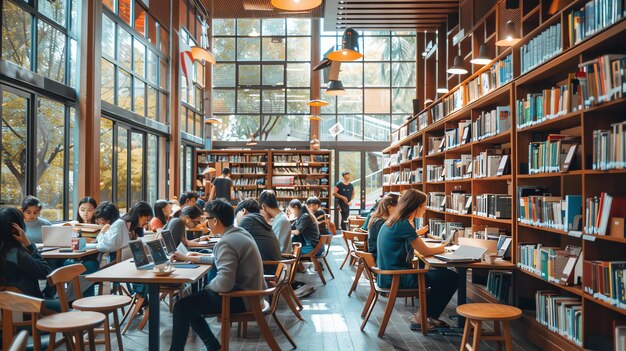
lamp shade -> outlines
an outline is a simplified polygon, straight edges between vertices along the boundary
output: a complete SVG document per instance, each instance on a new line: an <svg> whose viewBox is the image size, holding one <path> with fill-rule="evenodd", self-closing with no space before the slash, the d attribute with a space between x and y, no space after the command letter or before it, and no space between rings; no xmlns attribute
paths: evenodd
<svg viewBox="0 0 626 351"><path fill-rule="evenodd" d="M428 105L433 103L433 100L429 98L427 98L426 100L425 98L424 105Z"/></svg>
<svg viewBox="0 0 626 351"><path fill-rule="evenodd" d="M322 0L271 0L271 5L276 8L283 10L290 11L303 11L312 9L317 7L321 5Z"/></svg>
<svg viewBox="0 0 626 351"><path fill-rule="evenodd" d="M463 63L463 58L459 55L458 55L454 57L453 66L448 69L447 72L451 74L466 74L468 73L467 69L464 68Z"/></svg>
<svg viewBox="0 0 626 351"><path fill-rule="evenodd" d="M346 93L341 80L330 80L327 88L324 94L337 96L340 95L345 95Z"/></svg>
<svg viewBox="0 0 626 351"><path fill-rule="evenodd" d="M247 146L254 146L259 144L256 141L254 137L254 133L250 133L250 140L247 142L246 143Z"/></svg>
<svg viewBox="0 0 626 351"><path fill-rule="evenodd" d="M309 120L314 121L320 121L321 119L321 117L317 115L311 115L307 118L309 118Z"/></svg>
<svg viewBox="0 0 626 351"><path fill-rule="evenodd" d="M207 63L214 64L216 64L216 61L214 55L209 51L204 48L198 46L194 46L192 47L191 48L191 54L194 60L203 61Z"/></svg>
<svg viewBox="0 0 626 351"><path fill-rule="evenodd" d="M206 124L222 124L222 120L219 119L214 117L208 117L210 118L206 118L204 122Z"/></svg>
<svg viewBox="0 0 626 351"><path fill-rule="evenodd" d="M320 107L329 105L329 102L321 100L312 100L308 102L307 101L307 105L311 107Z"/></svg>
<svg viewBox="0 0 626 351"><path fill-rule="evenodd" d="M518 33L515 32L515 25L512 20L508 20L506 24L502 39L498 40L495 44L498 46L510 46L514 45L521 40Z"/></svg>
<svg viewBox="0 0 626 351"><path fill-rule="evenodd" d="M484 43L480 45L479 52L478 56L474 58L470 61L472 64L483 65L489 64L492 60L493 59L489 57L489 47L485 44Z"/></svg>
<svg viewBox="0 0 626 351"><path fill-rule="evenodd" d="M342 38L342 48L328 54L327 58L333 61L352 61L360 59L363 55L359 51L359 46L358 41L359 37L358 32L351 28L347 28L344 32Z"/></svg>

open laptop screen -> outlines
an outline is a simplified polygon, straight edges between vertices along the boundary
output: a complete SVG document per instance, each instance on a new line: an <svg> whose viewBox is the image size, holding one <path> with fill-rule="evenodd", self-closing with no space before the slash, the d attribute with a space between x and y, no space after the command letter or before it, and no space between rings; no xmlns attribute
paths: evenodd
<svg viewBox="0 0 626 351"><path fill-rule="evenodd" d="M131 250L133 257L134 263L137 268L139 268L149 264L150 261L143 243L141 240L135 240L129 242L129 246Z"/></svg>

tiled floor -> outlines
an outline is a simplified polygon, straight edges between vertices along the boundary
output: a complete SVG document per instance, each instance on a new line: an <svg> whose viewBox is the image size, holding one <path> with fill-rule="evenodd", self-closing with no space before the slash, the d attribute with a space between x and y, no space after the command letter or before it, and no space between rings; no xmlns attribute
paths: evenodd
<svg viewBox="0 0 626 351"><path fill-rule="evenodd" d="M404 305L404 299L398 299L389 325L383 338L377 338L378 327L386 302L384 298L379 301L364 331L360 331L361 318L360 314L370 287L364 279L352 297L346 296L355 275L355 267L346 267L342 270L338 270L346 251L342 240L339 236L334 238L332 247L328 259L336 278L332 280L326 271L327 285L322 285L316 273L298 274L297 280L309 282L317 287L317 292L302 300L304 323L298 320L283 302L280 306L278 315L296 342L300 350L408 350L459 350L460 336L443 336L433 332L426 336L409 329L408 318L417 308ZM248 326L248 338L237 338L236 328L232 329L230 350L269 350L254 323ZM137 319L123 338L124 349L130 351L142 351L147 349L147 327L142 331L136 330ZM169 349L172 321L171 316L163 304L161 311L161 350ZM513 331L514 341L514 350L538 350L525 342L523 337ZM270 325L281 347L285 350L291 349L291 345L271 320ZM203 350L202 345L192 331L187 340L187 350ZM213 319L210 324L213 331L219 339L220 325ZM455 310L455 298L446 311L444 318ZM493 344L482 343L481 350L490 350L495 349Z"/></svg>

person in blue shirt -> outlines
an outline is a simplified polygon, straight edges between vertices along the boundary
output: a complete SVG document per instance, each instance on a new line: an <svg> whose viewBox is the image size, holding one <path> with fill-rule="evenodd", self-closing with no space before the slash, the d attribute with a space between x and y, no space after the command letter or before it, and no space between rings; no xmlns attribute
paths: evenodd
<svg viewBox="0 0 626 351"><path fill-rule="evenodd" d="M40 217L42 205L39 199L33 196L28 196L22 201L21 208L25 225L25 233L31 243L42 243L42 226L50 226L51 222Z"/></svg>
<svg viewBox="0 0 626 351"><path fill-rule="evenodd" d="M376 260L377 254L377 239L381 228L393 212L398 202L398 195L390 193L385 195L379 202L374 213L369 217L370 221L368 227L368 252L372 253Z"/></svg>
<svg viewBox="0 0 626 351"><path fill-rule="evenodd" d="M422 217L426 210L427 195L415 189L408 189L399 198L398 205L382 227L378 235L377 246L377 264L380 269L387 270L394 270L411 269L415 249L420 255L429 256L444 252L444 245L429 246L418 236L427 232L429 227L415 228L414 219ZM427 312L429 324L429 328L446 327L446 323L438 319L456 291L457 275L454 271L446 269L431 269L425 275L425 283L430 289L427 295ZM417 275L402 275L400 283L400 289L413 289L418 287ZM390 288L392 277L388 275L381 275L378 279L379 286L383 288ZM418 314L414 314L411 319L411 330L421 330Z"/></svg>

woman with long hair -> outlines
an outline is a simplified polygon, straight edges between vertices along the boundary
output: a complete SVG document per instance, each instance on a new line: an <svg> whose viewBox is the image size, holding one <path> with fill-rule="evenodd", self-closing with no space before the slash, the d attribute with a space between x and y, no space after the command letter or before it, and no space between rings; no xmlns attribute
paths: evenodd
<svg viewBox="0 0 626 351"><path fill-rule="evenodd" d="M95 224L95 218L94 214L95 210L98 206L97 202L93 197L87 196L80 200L78 204L78 209L76 215L76 221L79 223Z"/></svg>
<svg viewBox="0 0 626 351"><path fill-rule="evenodd" d="M153 216L153 211L151 206L145 201L140 201L131 207L129 211L120 218L115 221L111 225L105 232L103 229L97 237L97 241L96 248L101 252L115 253L118 250L122 249L122 259L130 257L130 253L128 249L128 244L130 240L135 240L139 237L143 237L143 230Z"/></svg>
<svg viewBox="0 0 626 351"><path fill-rule="evenodd" d="M429 256L444 252L444 245L428 246L419 236L427 231L428 227L416 228L414 218L421 218L426 210L427 195L415 189L408 189L400 197L396 209L389 217L378 234L377 247L377 264L380 269L387 270L396 270L411 269L415 249L420 255ZM432 269L425 274L425 282L430 289L427 295L427 313L430 327L446 327L446 323L438 319L456 291L457 274L453 270L443 269ZM402 275L400 283L400 289L414 289L418 287L417 275ZM378 279L379 286L383 288L390 288L392 277L388 275L381 275ZM411 329L420 330L418 314L411 317Z"/></svg>
<svg viewBox="0 0 626 351"><path fill-rule="evenodd" d="M154 204L154 217L150 220L149 225L149 229L154 232L161 228L163 228L168 222L172 213L172 207L167 200L157 200Z"/></svg>
<svg viewBox="0 0 626 351"><path fill-rule="evenodd" d="M378 203L375 211L371 214L367 229L368 229L368 251L373 254L376 260L377 255L377 240L380 230L385 222L393 212L398 203L398 194L386 194Z"/></svg>
<svg viewBox="0 0 626 351"><path fill-rule="evenodd" d="M293 235L292 242L302 242L302 254L308 254L318 245L320 237L318 223L313 212L307 206L303 204L297 199L290 200L289 207L291 214L296 218L295 225L295 229L291 231ZM321 255L324 250L320 250L317 255Z"/></svg>

